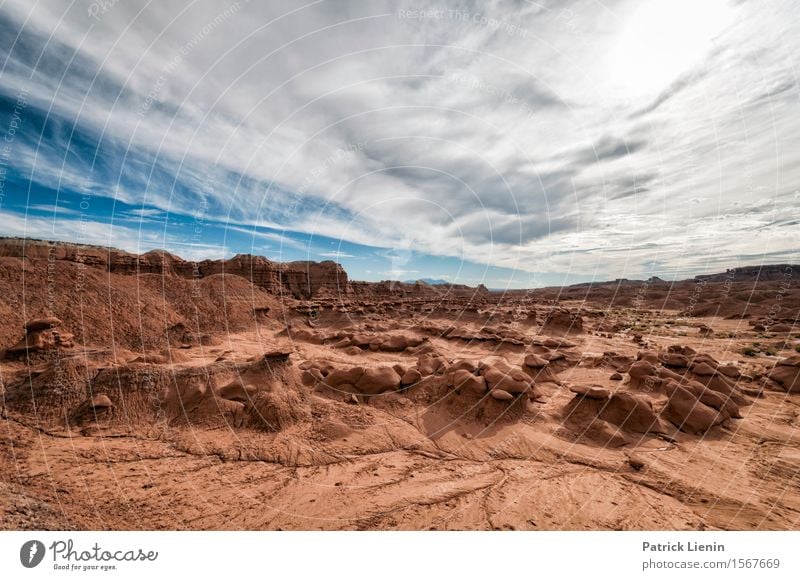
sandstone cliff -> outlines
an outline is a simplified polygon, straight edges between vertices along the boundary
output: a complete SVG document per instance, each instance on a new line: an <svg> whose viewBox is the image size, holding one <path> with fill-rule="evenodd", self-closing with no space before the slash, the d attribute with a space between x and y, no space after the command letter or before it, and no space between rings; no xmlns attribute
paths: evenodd
<svg viewBox="0 0 800 580"><path fill-rule="evenodd" d="M340 265L332 261L316 262L304 261L285 263L277 263L260 256L241 254L227 260L188 261L163 251L152 251L139 255L112 248L15 238L0 238L0 257L20 258L30 260L62 261L78 263L90 267L105 270L114 274L130 275L147 274L172 275L187 279L200 279L217 274L224 274L240 276L273 294L284 294L301 300L324 295L337 295L351 292L347 274Z"/></svg>

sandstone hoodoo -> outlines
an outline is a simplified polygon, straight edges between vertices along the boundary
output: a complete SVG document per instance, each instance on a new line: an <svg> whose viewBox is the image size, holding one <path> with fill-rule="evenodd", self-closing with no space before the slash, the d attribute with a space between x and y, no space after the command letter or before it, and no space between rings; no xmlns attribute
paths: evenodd
<svg viewBox="0 0 800 580"><path fill-rule="evenodd" d="M800 314L800 288L766 279L729 283L708 281L691 314L686 312L695 282L651 282L646 293L626 282L502 293L452 284L353 281L335 262L274 262L251 254L193 263L162 251L136 255L111 249L42 242L0 242L0 312L7 323L2 329L2 415L8 418L0 452L0 492L22 497L15 473L27 483L23 495L51 508L29 508L53 528L306 528L515 529L793 528L800 505L792 450L800 369L794 335L766 330L791 321L770 319L769 305L741 298L782 287L781 318ZM204 489L208 510L185 501L185 489ZM137 502L135 513L119 508L118 492ZM0 521L24 517L6 510ZM40 477L45 455L49 478ZM744 314L765 330L741 321ZM264 508L279 497L280 509ZM752 490L764 490L755 503Z"/></svg>
<svg viewBox="0 0 800 580"><path fill-rule="evenodd" d="M30 354L42 353L59 349L67 349L74 346L73 335L58 328L62 323L58 318L52 317L29 320L24 326L24 337L20 341L6 349L5 356L12 357Z"/></svg>
<svg viewBox="0 0 800 580"><path fill-rule="evenodd" d="M770 379L779 385L785 391L791 393L796 393L800 392L800 355L794 355L785 359L778 361L768 375Z"/></svg>

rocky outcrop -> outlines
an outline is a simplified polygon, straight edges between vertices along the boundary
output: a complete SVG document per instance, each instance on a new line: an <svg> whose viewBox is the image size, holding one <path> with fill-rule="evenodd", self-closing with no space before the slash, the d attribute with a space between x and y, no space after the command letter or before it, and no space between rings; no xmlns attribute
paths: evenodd
<svg viewBox="0 0 800 580"><path fill-rule="evenodd" d="M5 350L5 357L15 357L55 350L65 348L70 348L74 347L73 335L58 329L62 321L54 317L29 320L24 326L24 337L19 342Z"/></svg>
<svg viewBox="0 0 800 580"><path fill-rule="evenodd" d="M106 270L112 273L126 275L154 274L159 275L174 275L188 279L201 279L217 274L242 276L273 294L284 294L297 298L309 298L319 295L339 295L350 291L347 274L341 266L333 261L276 263L261 256L241 254L225 260L188 261L163 251L157 250L138 255L111 248L11 238L0 240L0 257L13 257L31 260L68 261Z"/></svg>
<svg viewBox="0 0 800 580"><path fill-rule="evenodd" d="M768 374L769 378L779 384L783 390L789 393L796 393L800 392L800 355L794 355L777 362L773 369Z"/></svg>
<svg viewBox="0 0 800 580"><path fill-rule="evenodd" d="M571 311L565 308L557 308L550 311L547 315L542 326L542 331L550 333L558 334L579 333L583 332L583 319L580 313Z"/></svg>
<svg viewBox="0 0 800 580"><path fill-rule="evenodd" d="M783 280L792 275L792 272L800 271L800 266L796 265L782 264L771 265L752 266L729 269L724 273L720 273L696 276L694 280L707 282L746 281L774 281Z"/></svg>
<svg viewBox="0 0 800 580"><path fill-rule="evenodd" d="M488 290L482 285L476 288L455 284L432 286L420 283L412 284L392 281L374 282L351 282L342 265L332 261L299 261L283 263L274 262L262 256L242 254L223 260L188 261L164 251L156 250L139 255L112 248L17 238L1 238L0 243L0 258L7 257L36 260L73 262L123 275L152 274L166 276L172 275L191 280L196 280L219 274L240 276L271 293L300 299L321 298L359 297L368 299L402 296L425 298L471 298L488 295Z"/></svg>

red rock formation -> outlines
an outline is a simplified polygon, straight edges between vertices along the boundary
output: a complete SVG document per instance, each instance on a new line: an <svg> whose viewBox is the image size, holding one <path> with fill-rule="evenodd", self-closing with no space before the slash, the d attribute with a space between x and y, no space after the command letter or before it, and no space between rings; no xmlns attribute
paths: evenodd
<svg viewBox="0 0 800 580"><path fill-rule="evenodd" d="M261 256L239 254L228 260L187 261L163 251L156 250L138 255L111 248L35 240L8 238L0 240L0 257L11 257L35 260L59 260L82 263L88 266L104 269L116 274L131 275L146 274L175 275L188 279L198 279L217 274L226 274L240 276L274 294L284 294L297 298L307 299L319 295L335 297L352 292L348 277L342 266L332 261L316 262L307 261L284 263L273 262Z"/></svg>

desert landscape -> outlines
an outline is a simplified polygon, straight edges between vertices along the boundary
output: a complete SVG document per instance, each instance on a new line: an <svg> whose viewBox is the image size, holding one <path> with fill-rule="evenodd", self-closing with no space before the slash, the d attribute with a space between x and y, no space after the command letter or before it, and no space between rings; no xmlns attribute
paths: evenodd
<svg viewBox="0 0 800 580"><path fill-rule="evenodd" d="M352 281L337 262L274 262L255 255L193 262L159 251L138 255L96 246L7 238L0 240L2 436L0 442L0 524L4 529L197 530L790 530L800 522L800 286L797 265L755 266L674 282L654 278L502 292L453 284Z"/></svg>

